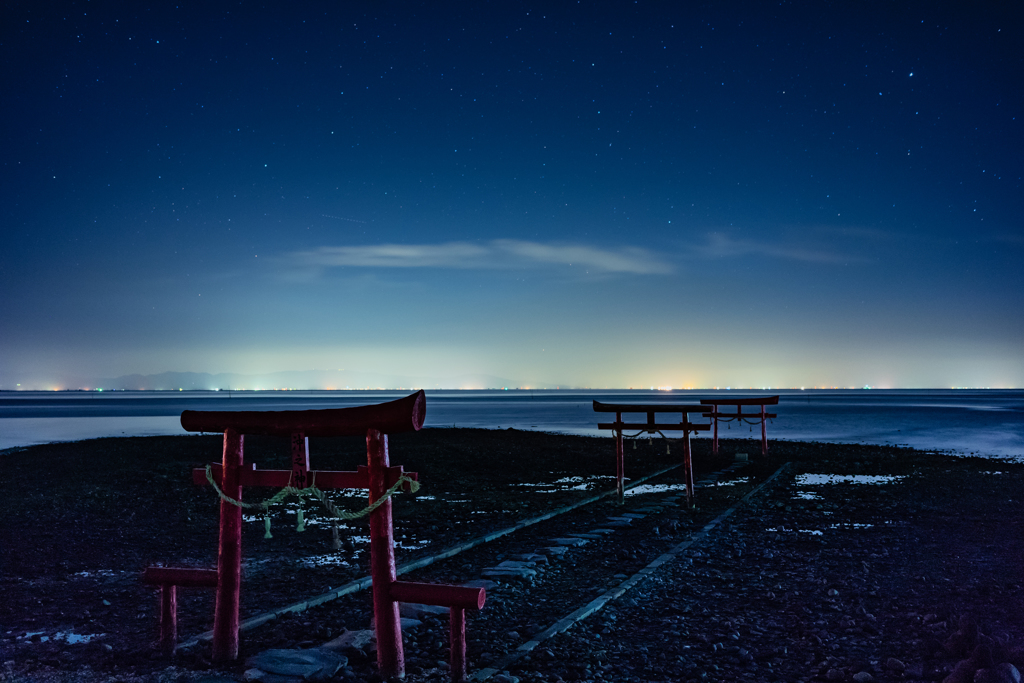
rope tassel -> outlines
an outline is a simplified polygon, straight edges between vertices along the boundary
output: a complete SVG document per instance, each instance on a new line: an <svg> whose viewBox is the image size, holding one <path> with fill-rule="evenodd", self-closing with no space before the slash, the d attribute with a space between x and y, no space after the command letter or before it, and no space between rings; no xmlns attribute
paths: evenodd
<svg viewBox="0 0 1024 683"><path fill-rule="evenodd" d="M300 507L297 512L297 523L296 532L305 532L304 513L302 508Z"/></svg>
<svg viewBox="0 0 1024 683"><path fill-rule="evenodd" d="M271 528L271 521L269 513L264 517L264 521L265 531L264 538L267 539L273 538L270 530Z"/></svg>

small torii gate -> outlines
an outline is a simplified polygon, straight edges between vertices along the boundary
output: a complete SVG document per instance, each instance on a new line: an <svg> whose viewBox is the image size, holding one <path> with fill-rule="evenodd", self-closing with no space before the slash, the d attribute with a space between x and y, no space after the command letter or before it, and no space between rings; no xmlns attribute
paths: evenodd
<svg viewBox="0 0 1024 683"><path fill-rule="evenodd" d="M673 404L607 404L594 400L593 405L595 412L615 413L616 417L614 423L598 423L598 429L613 429L616 442L616 477L618 497L621 505L624 499L624 474L623 429L634 429L651 434L664 431L683 431L683 461L688 507L693 507L693 479L690 440L690 432L710 430L711 424L697 424L689 422L688 413L705 413L706 407L699 405ZM680 423L656 423L655 413L681 413ZM647 423L623 423L622 413L647 413Z"/></svg>
<svg viewBox="0 0 1024 683"><path fill-rule="evenodd" d="M777 405L779 401L779 396L730 399L701 399L701 405L711 405L711 412L703 415L711 418L714 425L712 454L718 454L718 424L720 420L726 422L734 420L740 422L748 420L752 423L759 420L761 425L762 455L766 455L768 450L766 431L766 420L777 417L775 413L766 413L765 405ZM741 408L745 406L760 406L760 413L743 413ZM719 411L719 407L724 405L736 406L736 413L723 413Z"/></svg>
<svg viewBox="0 0 1024 683"><path fill-rule="evenodd" d="M418 475L390 465L386 434L420 430L425 419L425 395L422 390L407 397L382 404L336 409L297 411L183 411L180 422L187 432L224 432L222 465L212 467L212 477L226 496L241 502L243 486L306 488L315 482L317 489L368 488L371 506L403 477L418 481ZM462 677L465 670L465 632L464 609L480 609L485 599L484 589L397 581L393 536L392 503L389 497L370 513L370 559L379 669L383 677L404 676L404 657L398 601L450 606L451 610L452 675ZM240 594L242 507L221 499L218 561L212 657L217 662L237 659L239 646L239 600ZM366 436L368 464L354 472L310 470L308 436ZM291 436L292 470L257 470L254 465L243 467L243 438L243 434ZM199 467L192 472L196 484L207 485L207 470Z"/></svg>

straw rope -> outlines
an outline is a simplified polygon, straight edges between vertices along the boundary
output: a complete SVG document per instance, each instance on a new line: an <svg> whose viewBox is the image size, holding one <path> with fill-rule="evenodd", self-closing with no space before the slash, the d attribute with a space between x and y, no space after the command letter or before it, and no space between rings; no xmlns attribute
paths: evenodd
<svg viewBox="0 0 1024 683"><path fill-rule="evenodd" d="M414 493L420 489L420 483L405 474L400 475L394 484L384 492L380 498L362 510L355 512L350 512L339 509L326 496L324 492L315 487L316 470L312 474L311 486L301 489L291 486L291 476L287 486L270 498L259 503L247 503L233 498L224 493L213 478L212 467L208 464L206 468L206 478L222 500L243 509L259 509L264 511L265 534L263 538L271 538L269 508L273 505L282 502L290 496L298 497L300 505L304 498L314 498L322 504L330 516L342 520L351 520L363 517L371 513L386 501L405 483L410 484L410 491ZM297 531L304 531L303 511L300 506L298 512Z"/></svg>

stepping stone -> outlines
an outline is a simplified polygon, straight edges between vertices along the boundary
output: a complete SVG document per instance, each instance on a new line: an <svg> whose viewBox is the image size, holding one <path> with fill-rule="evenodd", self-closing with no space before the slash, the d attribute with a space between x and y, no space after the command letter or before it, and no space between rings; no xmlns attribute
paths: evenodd
<svg viewBox="0 0 1024 683"><path fill-rule="evenodd" d="M307 650L295 650L277 649L267 650L246 660L246 666L250 668L245 673L246 680L268 683L285 683L309 681L329 681L347 662L347 658L327 649L316 648Z"/></svg>
<svg viewBox="0 0 1024 683"><path fill-rule="evenodd" d="M532 561L505 560L496 565L496 568L503 569L505 568L518 569L524 568L535 569L537 563Z"/></svg>
<svg viewBox="0 0 1024 683"><path fill-rule="evenodd" d="M628 512L622 514L621 517L632 519L642 519L646 517L646 514L638 513L632 513Z"/></svg>
<svg viewBox="0 0 1024 683"><path fill-rule="evenodd" d="M588 542L587 540L582 538L568 537L563 537L561 538L557 538L549 539L550 542L560 546L572 547L581 546Z"/></svg>
<svg viewBox="0 0 1024 683"><path fill-rule="evenodd" d="M559 546L555 547L549 547L540 549L542 553L546 554L548 557L552 557L558 559L562 557L568 549L567 547L563 546Z"/></svg>
<svg viewBox="0 0 1024 683"><path fill-rule="evenodd" d="M633 518L624 516L613 516L606 519L610 522L619 522L628 524L632 524Z"/></svg>
<svg viewBox="0 0 1024 683"><path fill-rule="evenodd" d="M346 629L342 634L323 645L323 648L336 652L349 651L355 651L361 654L367 650L375 638L375 634L373 630L358 630L352 631Z"/></svg>
<svg viewBox="0 0 1024 683"><path fill-rule="evenodd" d="M532 562L540 564L544 564L548 563L548 558L546 555L534 553L527 553L523 554L511 555L511 560L518 560L528 562Z"/></svg>
<svg viewBox="0 0 1024 683"><path fill-rule="evenodd" d="M445 606L421 604L417 603L400 603L399 607L400 615L407 618L419 620L424 615L448 615L451 609Z"/></svg>
<svg viewBox="0 0 1024 683"><path fill-rule="evenodd" d="M597 529L592 529L587 533L592 534L607 535L615 533L615 530L606 528L595 528Z"/></svg>
<svg viewBox="0 0 1024 683"><path fill-rule="evenodd" d="M496 582L484 579L477 579L475 580L468 581L462 584L465 587L478 588L482 588L486 590L489 590L500 585Z"/></svg>
<svg viewBox="0 0 1024 683"><path fill-rule="evenodd" d="M586 533L575 533L567 535L571 538L577 538L587 540L602 540L603 538L602 534Z"/></svg>
<svg viewBox="0 0 1024 683"><path fill-rule="evenodd" d="M622 520L620 521L616 521L608 522L607 526L615 528L631 528L631 520Z"/></svg>
<svg viewBox="0 0 1024 683"><path fill-rule="evenodd" d="M401 626L402 630L409 630L414 629L422 625L422 622L417 619L408 617L400 617ZM371 631L375 633L375 617L371 615L370 627ZM375 641L375 635L374 637L374 643Z"/></svg>
<svg viewBox="0 0 1024 683"><path fill-rule="evenodd" d="M493 567L482 570L482 575L487 578L508 582L514 580L526 583L531 583L536 575L536 570L527 568L503 568Z"/></svg>

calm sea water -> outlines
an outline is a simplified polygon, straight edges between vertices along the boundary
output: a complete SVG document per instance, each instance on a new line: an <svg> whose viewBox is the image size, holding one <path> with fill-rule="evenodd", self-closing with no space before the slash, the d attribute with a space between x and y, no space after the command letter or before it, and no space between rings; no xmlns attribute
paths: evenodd
<svg viewBox="0 0 1024 683"><path fill-rule="evenodd" d="M607 391L571 390L549 391L427 391L427 427L445 426L525 429L587 435L611 435L597 430L596 423L610 418L593 412L592 401L631 403L698 403L701 398L738 397L779 394L778 417L768 425L769 439L828 441L846 443L899 444L929 450L1024 460L1024 391L1012 390L871 390L695 391ZM178 421L182 410L291 410L318 409L378 403L408 395L409 391L116 392L0 392L0 449L57 441L68 441L99 437L185 434ZM724 437L747 436L758 438L757 427L735 426L721 430Z"/></svg>

